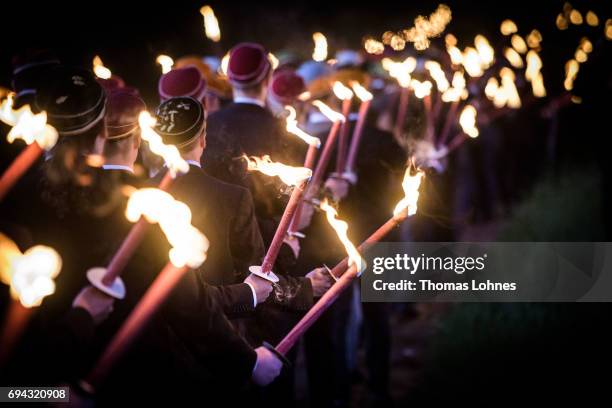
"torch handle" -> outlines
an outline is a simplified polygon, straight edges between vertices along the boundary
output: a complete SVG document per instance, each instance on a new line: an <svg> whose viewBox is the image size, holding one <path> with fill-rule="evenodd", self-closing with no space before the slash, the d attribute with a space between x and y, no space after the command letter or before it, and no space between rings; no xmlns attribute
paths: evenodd
<svg viewBox="0 0 612 408"><path fill-rule="evenodd" d="M107 270L102 279L102 283L107 286L111 286L115 280L122 272L138 247L142 241L149 225L145 218L141 217L132 227L108 265ZM157 188L163 191L167 191L171 186L174 179L168 170Z"/></svg>
<svg viewBox="0 0 612 408"><path fill-rule="evenodd" d="M349 118L351 103L351 99L344 99L342 106L342 113L346 120L342 124L338 145L336 165L336 173L340 174L344 171L348 145L349 128L350 128Z"/></svg>
<svg viewBox="0 0 612 408"><path fill-rule="evenodd" d="M15 184L41 155L43 153L43 149L39 146L37 142L32 142L18 155L8 168L2 175L0 179L0 202Z"/></svg>
<svg viewBox="0 0 612 408"><path fill-rule="evenodd" d="M359 111L358 119L351 139L351 143L348 155L346 167L346 172L353 172L358 151L363 131L368 110L369 110L370 101L366 100L361 103Z"/></svg>
<svg viewBox="0 0 612 408"><path fill-rule="evenodd" d="M304 163L304 167L307 168L312 169L317 155L318 149L317 145L309 145L305 159ZM293 216L292 220L288 230L290 234L298 231L300 217L301 213L304 203L300 202L297 207Z"/></svg>
<svg viewBox="0 0 612 408"><path fill-rule="evenodd" d="M434 135L434 122L432 102L432 98L431 94L424 96L423 101L426 119L426 136L428 141L433 141Z"/></svg>
<svg viewBox="0 0 612 408"><path fill-rule="evenodd" d="M337 279L333 285L306 314L282 340L275 348L281 355L286 355L299 339L314 323L334 302L346 288L348 288L353 280L359 276L359 271L355 264L348 268L348 258L345 258L330 271ZM379 241L395 228L406 217L393 217L380 227L369 237L359 245L358 250L362 253L373 244Z"/></svg>
<svg viewBox="0 0 612 408"><path fill-rule="evenodd" d="M91 372L87 376L85 382L92 391L103 382L113 366L127 350L162 304L171 291L188 270L188 266L178 267L169 262L162 270L111 341L98 361Z"/></svg>
<svg viewBox="0 0 612 408"><path fill-rule="evenodd" d="M282 217L276 230L272 241L262 263L262 273L268 274L272 269L284 240L293 217L299 203L306 184L306 179L293 188L294 189L286 206Z"/></svg>
<svg viewBox="0 0 612 408"><path fill-rule="evenodd" d="M332 126L330 130L322 152L317 164L310 182L310 186L315 189L319 186L322 180L323 176L332 154L337 134L342 122L338 121L335 121Z"/></svg>

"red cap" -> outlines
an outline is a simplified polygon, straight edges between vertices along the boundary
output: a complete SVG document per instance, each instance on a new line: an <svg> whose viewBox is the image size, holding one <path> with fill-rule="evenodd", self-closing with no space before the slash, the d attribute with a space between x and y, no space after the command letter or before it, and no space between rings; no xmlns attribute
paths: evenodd
<svg viewBox="0 0 612 408"><path fill-rule="evenodd" d="M107 96L106 111L105 118L106 116L107 139L112 139L116 140L131 136L139 127L138 119L141 112L146 110L146 106L141 98L129 91L120 90L111 91Z"/></svg>
<svg viewBox="0 0 612 408"><path fill-rule="evenodd" d="M300 94L306 90L303 78L300 76L292 69L285 68L274 73L270 87L270 95L279 102L283 104L292 104Z"/></svg>
<svg viewBox="0 0 612 408"><path fill-rule="evenodd" d="M165 74L160 78L158 86L158 91L162 102L173 97L192 97L200 101L204 100L206 88L206 81L198 69L192 65L187 67L174 69Z"/></svg>
<svg viewBox="0 0 612 408"><path fill-rule="evenodd" d="M255 43L240 43L230 50L230 54L227 72L228 77L233 86L237 88L243 88L258 84L267 76L271 68L271 65L268 59L268 54L264 47Z"/></svg>

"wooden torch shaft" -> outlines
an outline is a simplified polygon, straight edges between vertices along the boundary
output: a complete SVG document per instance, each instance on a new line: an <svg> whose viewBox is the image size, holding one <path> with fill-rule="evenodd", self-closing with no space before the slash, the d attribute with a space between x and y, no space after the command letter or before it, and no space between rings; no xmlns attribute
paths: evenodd
<svg viewBox="0 0 612 408"><path fill-rule="evenodd" d="M264 258L262 265L262 272L268 274L272 269L284 240L290 224L299 203L300 203L301 197L307 182L306 179L295 186L283 214L269 248Z"/></svg>
<svg viewBox="0 0 612 408"><path fill-rule="evenodd" d="M348 264L348 258L345 258L332 269L331 273L339 279L334 284L281 341L275 348L280 354L285 355L295 344L299 339L314 323L334 302L345 289L349 287L351 282L358 276L357 266L353 265L347 270ZM373 244L379 241L395 228L404 218L398 218L394 217L390 219L369 237L359 245L358 250L362 253Z"/></svg>
<svg viewBox="0 0 612 408"><path fill-rule="evenodd" d="M10 190L40 156L43 152L43 149L39 146L37 142L32 142L19 154L0 178L0 202Z"/></svg>
<svg viewBox="0 0 612 408"><path fill-rule="evenodd" d="M156 312L173 289L189 268L187 266L177 267L168 262L162 270L111 341L98 361L91 372L88 375L85 381L93 390L102 383L114 365L127 350Z"/></svg>
<svg viewBox="0 0 612 408"><path fill-rule="evenodd" d="M358 117L353 134L351 139L351 143L346 164L346 171L353 172L354 167L364 127L367 114L370 104L370 100L366 100L361 103Z"/></svg>
<svg viewBox="0 0 612 408"><path fill-rule="evenodd" d="M325 171L330 160L333 149L335 145L335 141L337 134L342 122L336 120L333 124L330 130L322 152L315 168L310 184L315 190L321 182Z"/></svg>
<svg viewBox="0 0 612 408"><path fill-rule="evenodd" d="M348 145L349 130L350 126L349 118L351 103L351 99L343 100L342 108L342 113L345 118L345 120L342 125L338 145L336 165L336 173L341 174L344 170Z"/></svg>
<svg viewBox="0 0 612 408"><path fill-rule="evenodd" d="M314 163L316 159L318 149L319 148L315 145L310 144L305 159L304 163L304 167L311 169L314 167ZM289 227L289 233L294 233L298 230L301 213L304 204L303 202L299 202L297 207L292 218L291 223Z"/></svg>

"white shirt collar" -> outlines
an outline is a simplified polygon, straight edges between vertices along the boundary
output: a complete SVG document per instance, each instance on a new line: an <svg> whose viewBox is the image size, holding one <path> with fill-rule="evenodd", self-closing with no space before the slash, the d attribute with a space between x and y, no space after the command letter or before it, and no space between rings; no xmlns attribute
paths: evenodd
<svg viewBox="0 0 612 408"><path fill-rule="evenodd" d="M187 162L187 163L195 166L199 168L201 168L201 163L197 161L189 159L185 161Z"/></svg>
<svg viewBox="0 0 612 408"><path fill-rule="evenodd" d="M258 99L244 96L235 96L233 100L235 102L233 103L251 104L259 106L263 108L265 108L265 103Z"/></svg>
<svg viewBox="0 0 612 408"><path fill-rule="evenodd" d="M127 171L133 174L134 172L134 170L130 167L125 165L111 164L104 164L103 166L102 164L102 169L107 170L122 170Z"/></svg>

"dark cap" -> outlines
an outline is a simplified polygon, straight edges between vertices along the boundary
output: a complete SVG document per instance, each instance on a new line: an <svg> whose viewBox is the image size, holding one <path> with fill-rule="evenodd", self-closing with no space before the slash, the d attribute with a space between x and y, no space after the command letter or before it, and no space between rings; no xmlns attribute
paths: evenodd
<svg viewBox="0 0 612 408"><path fill-rule="evenodd" d="M37 109L46 111L49 123L56 128L60 136L80 135L91 129L101 122L104 116L106 99L103 89L90 71L78 68L60 66L48 72L36 95L35 104Z"/></svg>
<svg viewBox="0 0 612 408"><path fill-rule="evenodd" d="M146 110L146 106L143 100L139 97L130 92L119 89L120 90L112 91L107 95L106 112L106 138L110 140L117 140L132 136L135 131L139 130L139 116L141 112Z"/></svg>
<svg viewBox="0 0 612 408"><path fill-rule="evenodd" d="M157 118L157 122L155 126L155 130L162 138L164 143L174 145L179 148L187 145L197 138L205 127L205 111L202 104L192 97L178 97L171 98L161 103L156 112Z"/></svg>

